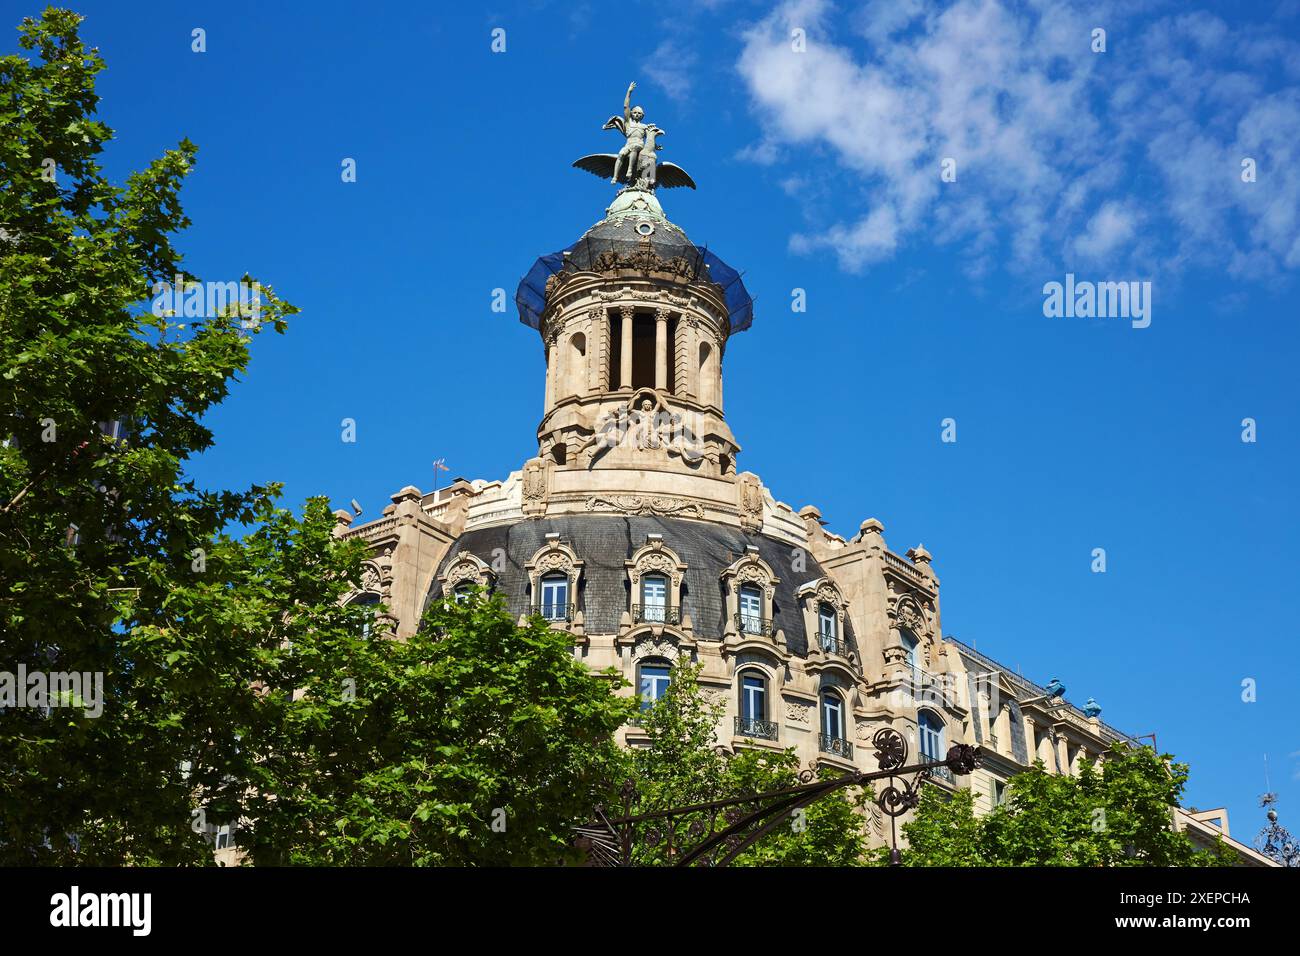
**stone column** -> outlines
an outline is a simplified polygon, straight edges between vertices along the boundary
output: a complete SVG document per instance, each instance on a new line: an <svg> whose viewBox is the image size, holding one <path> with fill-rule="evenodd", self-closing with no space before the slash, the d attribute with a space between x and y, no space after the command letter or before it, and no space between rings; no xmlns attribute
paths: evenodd
<svg viewBox="0 0 1300 956"><path fill-rule="evenodd" d="M555 400L556 379L557 375L555 367L557 350L554 340L548 340L545 347L546 366L545 395L545 402L544 413L548 413L553 408Z"/></svg>
<svg viewBox="0 0 1300 956"><path fill-rule="evenodd" d="M588 345L589 363L589 376L587 386L589 392L603 393L609 390L609 324L603 309L594 308L588 311L589 325Z"/></svg>
<svg viewBox="0 0 1300 956"><path fill-rule="evenodd" d="M634 306L625 305L620 308L622 321L621 330L621 363L619 388L629 390L632 386L632 372L633 328Z"/></svg>
<svg viewBox="0 0 1300 956"><path fill-rule="evenodd" d="M662 391L667 389L668 350L667 331L668 309L659 307L655 312L656 335L655 389Z"/></svg>
<svg viewBox="0 0 1300 956"><path fill-rule="evenodd" d="M670 359L674 367L674 394L679 395L687 395L690 391L688 367L689 363L688 358L689 354L686 317L682 314L678 320L674 341L670 343L671 352Z"/></svg>

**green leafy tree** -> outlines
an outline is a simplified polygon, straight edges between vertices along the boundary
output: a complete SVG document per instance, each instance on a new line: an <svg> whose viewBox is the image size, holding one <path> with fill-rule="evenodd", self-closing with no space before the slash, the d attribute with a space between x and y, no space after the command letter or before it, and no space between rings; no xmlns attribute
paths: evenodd
<svg viewBox="0 0 1300 956"><path fill-rule="evenodd" d="M345 627L297 642L279 667L271 707L246 739L248 796L229 795L250 820L248 846L254 862L366 865L536 865L561 862L571 856L572 826L585 821L619 776L626 758L613 742L613 733L630 716L631 700L616 695L618 675L593 673L573 656L571 638L536 616L519 626L498 598L433 602L420 630L407 640L360 637ZM310 534L325 534L323 509Z"/></svg>
<svg viewBox="0 0 1300 956"><path fill-rule="evenodd" d="M901 828L908 844L901 854L902 863L911 866L984 866L992 864L985 851L982 821L974 815L972 792L968 790L959 790L950 795L936 786L923 786L915 816ZM882 865L889 863L891 847L874 848L871 855L873 864Z"/></svg>
<svg viewBox="0 0 1300 956"><path fill-rule="evenodd" d="M1099 769L1084 761L1077 777L1047 773L1041 763L1009 780L1006 803L977 818L970 791L960 791L950 797L935 787L924 788L916 816L902 828L909 845L902 855L906 866L1192 866L1225 864L1232 856L1221 844L1211 852L1199 852L1186 834L1173 831L1172 815L1186 784L1189 768L1147 747L1131 747L1117 743ZM887 853L876 853L875 862L886 862Z"/></svg>
<svg viewBox="0 0 1300 956"><path fill-rule="evenodd" d="M78 37L79 16L54 8L20 26L21 55L0 57L0 356L0 669L102 674L102 713L88 707L6 708L0 722L0 864L173 865L212 863L206 828L238 822L254 863L515 863L559 860L569 845L568 825L588 813L613 751L611 736L629 707L609 678L590 674L573 656L569 639L536 621L519 628L497 604L435 608L423 631L408 641L389 640L374 610L345 602L359 586L364 543L338 540L326 502L312 499L300 518L276 506L276 485L236 492L203 490L184 474L185 461L213 444L202 420L248 364L250 338L270 327L281 333L294 309L263 286L255 322L233 305L184 323L148 307L157 282L192 281L171 241L187 224L178 197L197 150L185 141L118 187L105 180L95 158L113 134L96 118L95 79L104 62ZM103 434L109 421L125 423L125 435Z"/></svg>
<svg viewBox="0 0 1300 956"><path fill-rule="evenodd" d="M797 785L799 768L794 750L774 751L743 748L733 753L718 745L717 729L724 707L706 700L697 681L703 666L680 659L672 668L668 690L651 708L644 710L641 725L649 740L632 751L632 767L639 800L632 812L645 813L758 794ZM735 861L735 865L816 866L853 865L861 861L866 839L863 795L838 791L809 805L749 847ZM644 840L638 842L638 864L665 865L675 861L667 852L667 840L648 847ZM707 811L678 820L677 833L686 834L692 824L726 826L726 815ZM828 777L838 775L833 771L822 771Z"/></svg>
<svg viewBox="0 0 1300 956"><path fill-rule="evenodd" d="M0 862L199 862L208 849L191 824L194 786L205 773L203 754L231 746L234 726L222 703L243 693L236 663L244 652L242 632L220 633L174 611L194 605L188 594L214 587L205 558L223 527L253 519L275 492L268 487L239 492L203 490L182 474L182 462L212 444L202 420L248 363L248 340L268 327L282 332L293 308L263 286L256 324L234 304L187 323L147 308L158 282L191 281L171 238L188 224L179 204L180 184L195 164L196 148L186 140L117 186L106 180L96 159L113 132L96 117L95 79L105 64L78 36L79 16L53 8L19 27L20 54L0 57L0 411L0 668L102 674L105 701L99 717L74 707L11 709L0 722ZM189 761L198 776L181 780L176 770ZM120 422L125 436L102 425Z"/></svg>

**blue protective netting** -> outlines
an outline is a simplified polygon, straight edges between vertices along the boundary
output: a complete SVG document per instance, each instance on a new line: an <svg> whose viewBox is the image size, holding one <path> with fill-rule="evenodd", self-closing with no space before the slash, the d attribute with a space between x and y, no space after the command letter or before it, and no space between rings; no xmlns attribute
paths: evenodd
<svg viewBox="0 0 1300 956"><path fill-rule="evenodd" d="M515 299L521 322L538 330L545 305L545 289L547 281L552 275L564 271L581 271L590 269L596 255L622 245L606 239L592 240L584 237L565 249L538 258L519 283ZM707 270L707 278L722 289L728 311L731 334L749 329L753 319L753 301L744 284L740 273L706 248L687 243L680 246L656 249L662 254L679 255L687 260L692 281L699 278L702 271Z"/></svg>

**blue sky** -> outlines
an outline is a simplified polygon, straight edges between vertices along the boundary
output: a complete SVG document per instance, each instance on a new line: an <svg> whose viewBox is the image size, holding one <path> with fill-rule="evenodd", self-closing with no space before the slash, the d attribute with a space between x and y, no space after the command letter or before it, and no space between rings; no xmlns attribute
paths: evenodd
<svg viewBox="0 0 1300 956"><path fill-rule="evenodd" d="M661 4L524 3L467 12L446 4L87 3L83 33L107 58L101 114L118 132L105 164L119 178L187 135L201 150L183 199L194 224L180 244L197 275L226 280L248 271L304 310L285 336L258 336L249 374L211 419L218 444L192 468L211 487L282 480L289 502L324 493L339 507L356 497L373 519L400 486L432 487L431 460L445 456L455 476L501 478L533 454L544 383L537 334L491 308L494 288L513 289L536 256L565 247L601 216L612 188L568 166L578 155L613 149L614 134L599 130L634 78L649 118L667 130L662 158L685 166L701 187L662 194L668 216L739 269L757 300L755 326L731 343L725 362L727 417L744 450L738 460L794 508L817 504L833 531L847 535L877 516L894 551L924 543L942 580L944 630L1041 683L1059 676L1076 703L1095 696L1107 721L1193 763L1188 804L1229 807L1235 837L1249 840L1260 825L1265 752L1283 820L1300 829L1300 734L1293 705L1300 677L1293 607L1300 575L1295 291L1300 264L1300 3L1221 5L903 0L879 5L705 3L667 14ZM1152 322L1043 316L1043 286L1070 273L1081 279L1152 282ZM4 0L6 24L39 10ZM342 418L357 420L357 443L340 441ZM957 442L940 441L942 419L956 419ZM357 182L341 182L342 159L356 159ZM1242 419L1256 419L1258 441L1242 442ZM1106 549L1106 573L1091 572L1093 548ZM207 52L191 52L192 29L205 29ZM942 159L956 160L956 182L941 182ZM793 289L806 289L807 312L791 311ZM492 29L505 29L506 52L492 53ZM1242 182L1241 159L1255 160L1256 181ZM1257 681L1257 701L1241 700L1245 679ZM1106 30L1106 52L1092 52L1096 27Z"/></svg>

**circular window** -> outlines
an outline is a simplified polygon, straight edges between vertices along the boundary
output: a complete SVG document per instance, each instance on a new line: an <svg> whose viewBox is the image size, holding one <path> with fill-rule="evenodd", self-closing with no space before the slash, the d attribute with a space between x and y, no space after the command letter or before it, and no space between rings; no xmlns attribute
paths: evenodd
<svg viewBox="0 0 1300 956"><path fill-rule="evenodd" d="M654 225L649 222L640 222L636 227L636 231L643 236L651 236L654 232Z"/></svg>

